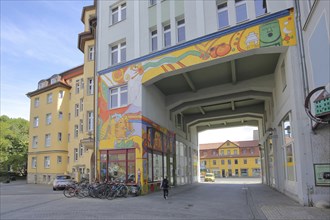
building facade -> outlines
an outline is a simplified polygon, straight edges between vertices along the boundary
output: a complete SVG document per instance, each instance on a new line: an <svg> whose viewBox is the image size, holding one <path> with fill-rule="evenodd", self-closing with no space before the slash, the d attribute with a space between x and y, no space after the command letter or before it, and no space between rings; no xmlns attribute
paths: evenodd
<svg viewBox="0 0 330 220"><path fill-rule="evenodd" d="M261 177L261 162L259 148L259 141L239 141L233 142L229 140L223 143L199 144L200 160L200 164L201 176L203 176L207 173L214 173L217 178L232 177Z"/></svg>
<svg viewBox="0 0 330 220"><path fill-rule="evenodd" d="M315 180L315 164L325 164L325 171L330 158L321 156L329 154L327 126L318 126L317 135L313 135L314 126L303 108L305 99L309 91L320 85L325 86L329 81L329 65L325 61L329 56L328 50L329 40L329 1L273 1L261 0L249 1L243 0L185 1L96 1L97 13L96 45L97 97L97 129L96 140L97 176L101 178L118 178L135 181L142 184L144 192L156 190L162 177L169 176L173 184L195 182L199 175L198 132L208 129L246 125L258 126L263 183L275 188L303 204L309 204L329 198L327 179L320 187ZM314 48L318 48L322 54L322 58L318 59Z"/></svg>
<svg viewBox="0 0 330 220"><path fill-rule="evenodd" d="M94 138L94 75L94 39L89 27L89 21L95 13L95 7L85 7L83 11L82 21L85 25L85 31L79 36L79 48L84 54L84 65L80 66L52 76L39 82L37 90L28 93L27 95L30 99L30 127L29 131L30 135L28 155L28 183L38 183L51 184L57 175L68 174L78 181L83 177L90 179L95 173Z"/></svg>

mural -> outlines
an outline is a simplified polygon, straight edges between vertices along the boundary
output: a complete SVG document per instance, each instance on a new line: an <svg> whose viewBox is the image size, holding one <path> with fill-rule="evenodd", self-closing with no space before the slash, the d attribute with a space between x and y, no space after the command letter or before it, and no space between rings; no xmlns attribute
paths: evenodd
<svg viewBox="0 0 330 220"><path fill-rule="evenodd" d="M239 53L249 50L259 48L277 46L289 46L296 45L296 38L294 22L294 15L292 9L289 15L263 24L250 27L224 36L187 47L176 51L134 64L112 72L108 76L108 80L114 85L124 83L136 78L140 78L142 83L146 82L162 74L172 71L181 69L190 66Z"/></svg>

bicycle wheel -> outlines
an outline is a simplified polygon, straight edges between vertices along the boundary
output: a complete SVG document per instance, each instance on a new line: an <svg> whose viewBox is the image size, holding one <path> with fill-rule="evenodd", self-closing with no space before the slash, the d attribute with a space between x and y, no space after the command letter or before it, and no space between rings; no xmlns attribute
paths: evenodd
<svg viewBox="0 0 330 220"><path fill-rule="evenodd" d="M75 188L73 187L66 187L63 191L64 196L68 198L71 198L75 196Z"/></svg>

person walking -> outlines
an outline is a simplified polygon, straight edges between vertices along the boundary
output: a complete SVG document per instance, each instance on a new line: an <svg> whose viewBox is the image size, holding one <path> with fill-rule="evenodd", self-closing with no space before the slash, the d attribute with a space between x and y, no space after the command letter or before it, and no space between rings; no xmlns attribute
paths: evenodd
<svg viewBox="0 0 330 220"><path fill-rule="evenodd" d="M161 189L163 189L164 200L165 199L169 198L168 197L169 182L168 181L166 176L162 181L161 184Z"/></svg>

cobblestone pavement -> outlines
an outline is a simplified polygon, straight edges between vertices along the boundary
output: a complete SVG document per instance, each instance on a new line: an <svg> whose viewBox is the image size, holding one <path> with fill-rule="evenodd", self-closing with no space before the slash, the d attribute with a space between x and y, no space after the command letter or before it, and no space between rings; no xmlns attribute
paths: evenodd
<svg viewBox="0 0 330 220"><path fill-rule="evenodd" d="M214 183L198 183L182 186L175 187L170 190L169 199L164 201L161 192L156 192L143 196L136 197L120 198L113 200L106 200L87 198L82 199L74 198L64 198L62 191L52 191L52 187L48 185L25 184L24 182L20 182L0 185L0 219L39 219L111 219L224 219L268 219L273 220L277 219L286 220L296 219L301 220L305 219L328 220L330 215L330 210L310 207L304 207L282 194L272 189L265 185L260 184L255 180L248 179L246 180L219 180Z"/></svg>

